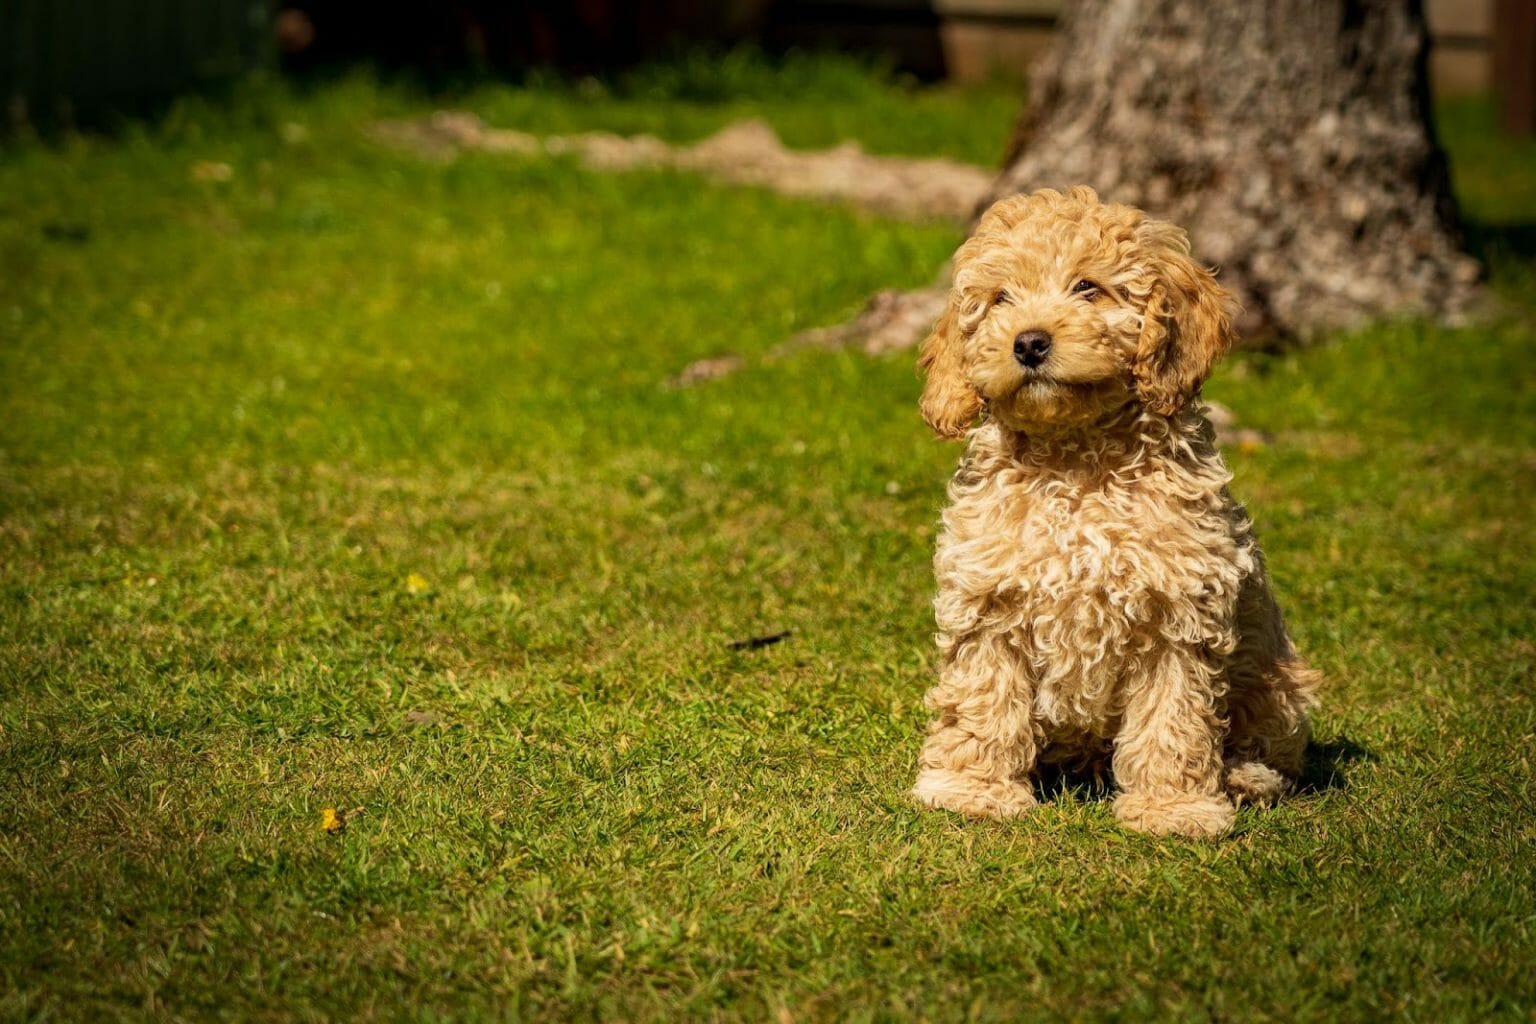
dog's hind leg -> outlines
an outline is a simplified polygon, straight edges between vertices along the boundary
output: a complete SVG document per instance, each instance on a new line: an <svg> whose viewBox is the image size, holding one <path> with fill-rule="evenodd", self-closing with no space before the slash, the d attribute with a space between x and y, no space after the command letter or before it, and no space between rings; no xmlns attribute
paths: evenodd
<svg viewBox="0 0 1536 1024"><path fill-rule="evenodd" d="M1298 656L1284 628L1282 616L1265 580L1259 575L1246 581L1238 603L1238 646L1227 662L1229 728L1225 749L1225 789L1239 803L1270 805L1290 790L1301 773L1309 731L1307 716L1322 678Z"/></svg>
<svg viewBox="0 0 1536 1024"><path fill-rule="evenodd" d="M926 695L925 704L938 713L920 757L920 769L912 794L924 804L976 817L1006 818L1021 815L1037 804L1029 781L1039 747L1031 719L1033 694L1016 649L1005 634L978 632L952 641L941 640L944 655L939 683Z"/></svg>

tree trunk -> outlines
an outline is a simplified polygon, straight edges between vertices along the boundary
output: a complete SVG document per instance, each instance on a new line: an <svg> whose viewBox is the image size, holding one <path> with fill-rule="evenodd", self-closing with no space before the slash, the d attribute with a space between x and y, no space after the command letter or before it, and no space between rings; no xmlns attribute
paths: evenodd
<svg viewBox="0 0 1536 1024"><path fill-rule="evenodd" d="M1197 257L1220 268L1220 280L1237 294L1246 311L1238 326L1249 339L1308 339L1321 331L1393 314L1456 316L1475 296L1478 267L1460 249L1456 209L1430 113L1426 61L1428 40L1419 0L1082 0L1067 6L1057 39L1032 76L1031 97L986 204L1011 193L1085 183L1108 199L1138 206L1188 228ZM915 341L873 307L852 331L874 349ZM915 307L937 306L932 292L917 292L883 302L913 320Z"/></svg>

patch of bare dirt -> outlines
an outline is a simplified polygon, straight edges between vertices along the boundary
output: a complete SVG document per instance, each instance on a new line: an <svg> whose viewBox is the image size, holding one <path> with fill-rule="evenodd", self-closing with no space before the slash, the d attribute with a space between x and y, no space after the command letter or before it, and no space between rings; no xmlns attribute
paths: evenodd
<svg viewBox="0 0 1536 1024"><path fill-rule="evenodd" d="M673 145L650 135L622 136L600 131L541 137L515 130L489 127L473 112L439 111L423 119L379 122L371 133L385 143L433 160L450 160L464 149L524 155L574 155L589 168L605 171L665 167L693 171L724 182L768 188L783 194L849 203L900 218L967 220L990 186L994 175L982 168L946 159L870 155L852 141L826 150L802 151L786 148L768 123L755 119L738 122L695 144Z"/></svg>
<svg viewBox="0 0 1536 1024"><path fill-rule="evenodd" d="M683 388L728 375L742 368L746 363L745 359L738 355L723 355L700 359L690 364L667 382L669 387Z"/></svg>

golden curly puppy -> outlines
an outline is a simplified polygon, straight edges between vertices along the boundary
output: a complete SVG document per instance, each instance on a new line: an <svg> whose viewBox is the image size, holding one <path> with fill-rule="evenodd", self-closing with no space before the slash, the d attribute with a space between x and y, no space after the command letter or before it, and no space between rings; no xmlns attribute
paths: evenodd
<svg viewBox="0 0 1536 1024"><path fill-rule="evenodd" d="M1229 479L1197 394L1214 361L1231 347L1235 302L1192 258L1184 231L1082 188L1006 198L993 206L955 256L954 285L945 310L921 351L923 416L942 438L968 437L966 452L951 483L935 560L941 673L925 702L938 714L922 752L914 793L924 804L976 816L1008 818L1036 805L1030 777L1040 763L1093 764L1112 756L1116 815L1130 828L1158 834L1217 835L1234 823L1234 802L1271 803L1287 791L1300 771L1319 676L1298 657L1284 628L1247 515L1226 490Z"/></svg>

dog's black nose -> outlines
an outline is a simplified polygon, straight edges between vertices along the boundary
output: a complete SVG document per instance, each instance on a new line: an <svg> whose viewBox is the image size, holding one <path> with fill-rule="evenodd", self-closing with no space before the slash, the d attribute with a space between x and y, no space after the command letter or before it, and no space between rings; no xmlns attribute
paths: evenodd
<svg viewBox="0 0 1536 1024"><path fill-rule="evenodd" d="M1046 331L1036 329L1022 332L1017 335L1014 343L1013 350L1016 360L1026 368L1037 368L1046 360L1052 345L1051 337Z"/></svg>

